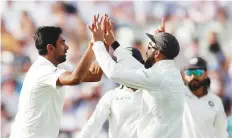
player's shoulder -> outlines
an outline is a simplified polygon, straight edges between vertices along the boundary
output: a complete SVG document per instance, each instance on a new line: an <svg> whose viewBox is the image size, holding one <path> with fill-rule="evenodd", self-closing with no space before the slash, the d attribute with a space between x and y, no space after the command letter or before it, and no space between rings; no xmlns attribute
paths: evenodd
<svg viewBox="0 0 232 138"><path fill-rule="evenodd" d="M209 91L208 94L209 98L215 101L216 102L222 102L221 98L212 92Z"/></svg>
<svg viewBox="0 0 232 138"><path fill-rule="evenodd" d="M121 88L121 86L115 88L111 90L110 90L104 94L102 98L105 97L103 98L107 97L108 98L112 98L117 95L118 92Z"/></svg>
<svg viewBox="0 0 232 138"><path fill-rule="evenodd" d="M222 99L218 96L215 94L211 92L208 92L209 102L212 102L210 103L215 104L215 106L219 107L219 108L223 106Z"/></svg>

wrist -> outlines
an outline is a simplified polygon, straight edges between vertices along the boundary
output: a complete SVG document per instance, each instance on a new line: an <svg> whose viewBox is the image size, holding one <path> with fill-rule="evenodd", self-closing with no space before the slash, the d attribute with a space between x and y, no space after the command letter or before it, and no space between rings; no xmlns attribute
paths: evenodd
<svg viewBox="0 0 232 138"><path fill-rule="evenodd" d="M111 44L111 45L114 50L116 50L120 45L116 40Z"/></svg>

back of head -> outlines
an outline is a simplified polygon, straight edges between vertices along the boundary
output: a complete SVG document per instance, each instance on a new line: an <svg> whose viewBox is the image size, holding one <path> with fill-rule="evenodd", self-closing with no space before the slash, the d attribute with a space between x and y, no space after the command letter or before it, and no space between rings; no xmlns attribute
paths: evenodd
<svg viewBox="0 0 232 138"><path fill-rule="evenodd" d="M34 38L36 48L37 48L40 55L46 55L47 53L47 45L49 44L53 44L51 45L56 46L56 41L57 41L59 37L62 32L62 29L60 27L48 26L42 26L44 27L39 27L36 31L33 38Z"/></svg>

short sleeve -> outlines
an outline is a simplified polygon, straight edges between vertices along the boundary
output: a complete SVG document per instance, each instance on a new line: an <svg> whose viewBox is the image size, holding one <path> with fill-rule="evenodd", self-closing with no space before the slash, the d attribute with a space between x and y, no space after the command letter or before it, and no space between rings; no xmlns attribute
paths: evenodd
<svg viewBox="0 0 232 138"><path fill-rule="evenodd" d="M67 70L57 68L51 71L48 71L48 73L44 74L41 79L41 83L47 86L51 86L56 89L57 87L56 83L60 75L66 71Z"/></svg>

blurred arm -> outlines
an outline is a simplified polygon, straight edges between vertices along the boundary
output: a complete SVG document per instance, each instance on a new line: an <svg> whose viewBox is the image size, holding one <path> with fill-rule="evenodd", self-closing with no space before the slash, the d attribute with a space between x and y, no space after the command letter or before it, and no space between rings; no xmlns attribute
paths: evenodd
<svg viewBox="0 0 232 138"><path fill-rule="evenodd" d="M221 103L219 111L217 113L216 117L214 121L215 130L217 131L216 134L217 138L228 138L227 125L227 121L226 117L222 103Z"/></svg>
<svg viewBox="0 0 232 138"><path fill-rule="evenodd" d="M96 107L96 108L93 114L90 118L87 123L82 130L78 138L94 138L99 135L103 125L108 118L111 112L110 109L110 103L111 99L110 94L112 94L111 92L107 92L100 100Z"/></svg>

